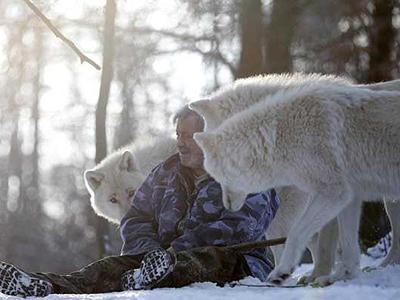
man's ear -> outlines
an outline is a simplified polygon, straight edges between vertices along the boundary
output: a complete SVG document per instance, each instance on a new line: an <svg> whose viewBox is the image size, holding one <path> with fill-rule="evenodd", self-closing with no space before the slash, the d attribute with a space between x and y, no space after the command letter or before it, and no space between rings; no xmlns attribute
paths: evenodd
<svg viewBox="0 0 400 300"><path fill-rule="evenodd" d="M104 179L104 175L101 173L97 171L93 170L86 170L84 174L85 183L87 188L92 191L96 190L100 185L102 180Z"/></svg>
<svg viewBox="0 0 400 300"><path fill-rule="evenodd" d="M201 149L206 153L215 150L217 145L216 144L217 137L216 134L212 133L202 132L196 132L198 133L194 133L194 139Z"/></svg>
<svg viewBox="0 0 400 300"><path fill-rule="evenodd" d="M215 128L219 125L218 122L217 117L215 113L215 107L214 102L208 99L203 99L191 103L189 104L189 108L193 110L203 117L205 121L205 130L207 131Z"/></svg>
<svg viewBox="0 0 400 300"><path fill-rule="evenodd" d="M132 171L138 170L138 167L135 159L133 155L130 151L125 151L122 156L120 160L119 167L121 171L134 172Z"/></svg>

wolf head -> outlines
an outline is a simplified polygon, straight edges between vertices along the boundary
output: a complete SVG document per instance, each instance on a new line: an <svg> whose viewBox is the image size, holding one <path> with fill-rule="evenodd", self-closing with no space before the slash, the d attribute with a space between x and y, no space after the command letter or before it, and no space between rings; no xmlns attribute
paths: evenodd
<svg viewBox="0 0 400 300"><path fill-rule="evenodd" d="M138 164L133 155L130 151L121 151L115 153L104 160L97 166L90 170L85 171L84 176L86 186L91 196L91 204L96 213L114 223L118 224L130 206L129 200L133 195L138 187L143 183L145 176L140 169Z"/></svg>
<svg viewBox="0 0 400 300"><path fill-rule="evenodd" d="M224 206L228 209L236 211L240 209L244 203L247 194L252 192L252 188L248 182L250 178L248 172L254 166L254 162L253 158L247 155L240 157L241 153L250 153L236 144L226 141L222 135L214 133L195 133L193 137L204 153L204 167L209 174L218 182L221 184L223 197ZM239 156L233 154L232 149L235 149L234 152L239 153Z"/></svg>

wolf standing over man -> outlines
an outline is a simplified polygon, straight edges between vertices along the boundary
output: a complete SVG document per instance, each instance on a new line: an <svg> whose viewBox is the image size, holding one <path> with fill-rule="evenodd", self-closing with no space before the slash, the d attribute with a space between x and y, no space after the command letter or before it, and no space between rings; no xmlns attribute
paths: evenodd
<svg viewBox="0 0 400 300"><path fill-rule="evenodd" d="M75 272L65 275L50 273L27 273L12 265L0 262L0 292L8 295L29 296L45 296L51 293L69 293L73 294L92 293L103 293L142 288L165 287L179 287L195 282L209 281L221 284L250 276L265 280L272 268L267 258L265 249L257 249L242 254L223 247L215 247L251 241L263 240L265 231L275 214L280 200L273 189L260 193L247 195L245 206L238 212L229 211L223 208L221 186L204 171L203 164L203 153L193 139L193 133L203 131L204 121L199 115L186 106L175 115L178 153L169 158L154 169L132 198L130 209L121 222L121 235L123 242L122 256L111 256L95 262ZM133 162L127 160L121 160L119 167L128 168Z"/></svg>
<svg viewBox="0 0 400 300"><path fill-rule="evenodd" d="M259 102L223 122L217 129L208 133L195 133L194 138L204 152L204 167L222 185L224 206L234 210L240 208L244 200L244 195L273 187L292 186L307 193L308 197L304 199L305 208L293 224L288 234L283 253L278 264L269 276L269 280L280 285L293 271L300 259L307 242L330 221L337 217L340 249L337 259L337 266L332 274L320 277L317 283L321 285L330 284L338 280L353 278L359 274L360 252L358 241L359 214L362 200L380 199L386 197L394 201L388 211L396 210L395 203L399 203L400 189L400 93L386 90L375 91L367 88L348 85L323 85L318 84L293 88L264 98Z"/></svg>

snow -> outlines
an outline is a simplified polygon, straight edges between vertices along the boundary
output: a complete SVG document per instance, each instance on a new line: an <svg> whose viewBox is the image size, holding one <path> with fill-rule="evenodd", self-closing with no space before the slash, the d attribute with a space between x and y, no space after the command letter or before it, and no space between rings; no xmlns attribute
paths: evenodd
<svg viewBox="0 0 400 300"><path fill-rule="evenodd" d="M378 268L369 272L363 272L356 278L352 280L339 282L324 288L302 287L296 288L264 287L253 287L243 286L227 287L221 288L211 283L198 283L182 288L171 288L157 289L149 291L133 291L116 293L83 295L49 295L45 300L69 300L73 299L108 300L128 300L199 300L204 299L209 300L224 299L235 300L233 299L258 300L274 299L283 300L314 299L323 300L328 299L337 300L350 299L373 300L400 299L400 266L391 266L384 268ZM298 277L309 271L313 265L301 265L294 274L289 283L294 283ZM364 256L362 259L362 266L375 266L380 262ZM262 285L263 283L253 278L247 278L241 281L242 284ZM16 299L18 298L0 295L0 299Z"/></svg>

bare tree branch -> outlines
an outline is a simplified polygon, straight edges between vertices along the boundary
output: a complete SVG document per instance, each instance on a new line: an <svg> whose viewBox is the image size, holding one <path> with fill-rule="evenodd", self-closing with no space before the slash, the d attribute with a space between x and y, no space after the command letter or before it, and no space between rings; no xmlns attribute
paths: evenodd
<svg viewBox="0 0 400 300"><path fill-rule="evenodd" d="M166 37L170 37L176 39L177 39L183 42L187 42L191 41L192 42L207 41L211 41L215 38L212 36L203 35L197 36L185 33L179 33L167 30L165 30L155 29L150 27L146 27L142 26L144 27L136 27L131 30L135 33L148 34L158 34Z"/></svg>
<svg viewBox="0 0 400 300"><path fill-rule="evenodd" d="M215 37L206 35L202 35L198 36L182 33L177 33L172 31L164 30L160 30L149 27L137 27L133 29L133 33L150 34L158 34L165 37L169 37L173 38L177 40L181 43L190 43L186 46L181 46L177 49L163 52L159 52L162 54L171 53L181 51L185 51L192 52L200 54L205 57L211 57L215 59L227 67L235 77L237 73L236 67L230 62L226 59L218 49L210 51L205 51L196 46L196 43L202 41L211 41L215 40Z"/></svg>
<svg viewBox="0 0 400 300"><path fill-rule="evenodd" d="M220 51L204 51L200 49L197 47L192 47L188 46L190 47L181 47L180 46L179 51L190 51L196 53L198 53L205 57L211 57L215 59L227 67L235 77L237 72L236 67L225 58Z"/></svg>
<svg viewBox="0 0 400 300"><path fill-rule="evenodd" d="M98 70L102 69L101 68L100 66L88 57L82 53L74 43L63 35L51 22L31 1L27 0L23 0L32 10L48 27L55 35L63 41L80 57L81 63L86 62L88 63Z"/></svg>

